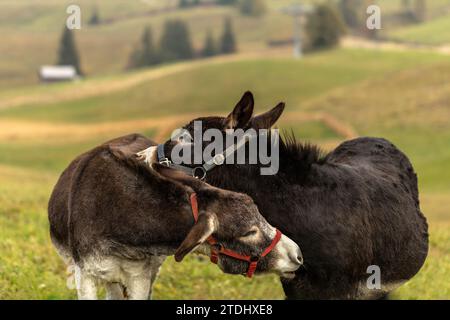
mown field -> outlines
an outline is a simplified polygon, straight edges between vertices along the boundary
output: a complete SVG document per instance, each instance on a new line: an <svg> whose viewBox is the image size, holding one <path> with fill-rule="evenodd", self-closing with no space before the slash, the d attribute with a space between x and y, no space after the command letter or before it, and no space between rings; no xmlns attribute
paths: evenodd
<svg viewBox="0 0 450 320"><path fill-rule="evenodd" d="M105 140L130 132L139 132L161 140L170 135L166 127L175 127L198 114L224 114L230 110L244 90L254 90L257 111L265 111L281 100L287 101L287 109L280 122L280 128L292 128L300 140L316 142L326 149L333 148L341 141L356 135L381 136L390 139L409 155L419 175L422 208L430 222L431 250L426 265L416 277L394 293L394 299L450 299L450 214L447 209L450 204L450 62L447 57L429 53L338 50L321 53L297 62L288 58L262 59L237 58L232 61L213 60L187 68L175 65L126 75L90 80L81 83L57 85L45 88L35 87L3 92L0 118L0 299L71 299L76 297L75 292L67 289L65 268L49 241L46 207L50 192L59 174L76 155ZM283 299L283 293L277 278L270 275L257 277L251 280L238 276L223 275L216 267L200 257L193 256L181 263L168 259L154 288L154 299ZM118 81L125 82L131 78L140 79L124 87L112 85ZM23 105L13 103L19 95L31 98ZM96 86L107 87L109 82L113 91L96 91ZM58 100L58 91L63 92L64 99ZM93 92L85 93L83 87L90 87Z"/></svg>
<svg viewBox="0 0 450 320"><path fill-rule="evenodd" d="M223 22L226 17L232 17L240 52L260 52L268 49L267 42L275 40L291 40L293 30L292 19L283 14L280 9L293 2L289 0L266 0L268 11L263 17L243 17L235 8L220 6L182 10L171 10L176 2L171 0L149 0L143 1L99 0L94 3L90 0L69 1L65 0L40 0L38 4L31 1L9 1L0 1L0 33L2 37L0 44L0 90L38 83L37 72L40 66L56 63L59 40L67 16L66 9L69 4L77 3L81 7L82 29L75 32L75 36L83 70L88 76L99 75L109 75L124 71L131 53L140 39L144 27L152 26L156 42L160 35L166 19L180 18L187 22L190 28L193 45L198 49L202 47L206 33L209 29L217 39L223 30ZM400 11L402 0L373 0L382 8L384 35L400 40L437 44L448 43L448 17L441 17L450 11L450 0L428 0L428 9L430 21L424 24L408 26L404 28L390 23ZM89 26L87 23L95 7L105 23L98 26ZM154 10L163 8L169 11L155 14ZM319 3L323 0L309 0L302 2Z"/></svg>

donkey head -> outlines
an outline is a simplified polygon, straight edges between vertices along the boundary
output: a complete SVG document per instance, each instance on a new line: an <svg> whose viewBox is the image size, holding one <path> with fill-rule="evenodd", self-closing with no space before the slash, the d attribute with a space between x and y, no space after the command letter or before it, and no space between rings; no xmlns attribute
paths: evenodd
<svg viewBox="0 0 450 320"><path fill-rule="evenodd" d="M198 220L192 227L186 237L176 251L175 256L176 261L181 261L188 253L195 251L200 253L207 254L210 248L208 243L212 237L222 247L244 256L260 258L256 268L256 273L267 272L274 272L284 277L291 278L302 263L302 257L300 249L293 241L283 234L271 251L267 255L262 256L263 252L271 246L277 233L276 229L269 224L261 214L251 198L244 194L218 189L176 170L171 169L154 163L153 168L162 176L183 186L189 192L194 191L198 198ZM248 269L250 263L224 254L219 254L218 263L223 272L233 274L244 274Z"/></svg>
<svg viewBox="0 0 450 320"><path fill-rule="evenodd" d="M219 133L222 140L222 146L220 153L226 149L229 145L229 140L234 144L233 139L239 139L235 132L240 130L242 133L252 131L259 137L261 130L269 130L276 122L284 111L285 103L280 103L268 112L253 117L254 99L251 92L246 92L228 116L224 117L204 117L195 119L191 121L178 131L178 134L173 135L171 139L160 145L162 151L158 150L158 156L155 147L149 148L151 149L149 162L165 159L172 161L175 160L173 156L174 147L181 151L182 155L187 148L190 154L187 158L188 159L178 163L191 168L198 168L208 160L202 156L209 147L211 150L212 142L217 143L216 136L207 138L207 130L210 130L208 134L212 134L213 131ZM217 154L215 149L209 153L211 159ZM200 155L200 163L193 157ZM195 138L199 136L203 137L200 141ZM194 172L194 176L199 176L198 172ZM245 152L246 156L250 153ZM229 138L234 135L234 138ZM180 152L175 153L180 154Z"/></svg>

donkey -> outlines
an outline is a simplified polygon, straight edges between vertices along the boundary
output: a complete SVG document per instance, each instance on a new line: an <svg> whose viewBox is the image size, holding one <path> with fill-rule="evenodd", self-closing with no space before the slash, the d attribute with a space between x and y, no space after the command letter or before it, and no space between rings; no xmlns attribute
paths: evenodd
<svg viewBox="0 0 450 320"><path fill-rule="evenodd" d="M79 299L97 299L97 284L105 284L108 299L146 299L150 297L152 285L166 256L174 254L176 261L182 261L185 255L193 251L211 256L211 261L216 262L223 272L233 274L245 274L250 277L255 273L274 272L284 277L292 277L302 262L301 250L295 243L267 223L250 197L244 194L219 189L174 170L157 164L150 168L136 156L136 152L155 144L141 135L129 135L108 142L76 158L62 174L51 196L48 209L51 239L59 254L70 267L74 268Z"/></svg>
<svg viewBox="0 0 450 320"><path fill-rule="evenodd" d="M423 265L428 252L428 225L419 205L417 178L410 161L400 150L387 140L378 138L360 138L343 143L330 153L324 155L317 146L298 143L293 135L287 135L279 140L279 171L273 175L260 175L261 164L202 165L203 175L208 183L217 187L250 195L267 221L278 228L302 248L305 264L298 270L294 279L281 279L287 299L380 299L415 275ZM284 102L262 115L253 116L254 100L252 93L247 92L227 117L207 117L196 119L183 127L194 136L194 121L202 121L203 130L220 129L225 137L228 129L270 129L284 112ZM152 147L145 151L149 163L163 160L170 165L172 149L181 142L177 140L170 140L157 147ZM367 285L372 275L381 280L381 284ZM176 166L188 172L194 167L189 164ZM210 143L203 141L200 149L204 150Z"/></svg>

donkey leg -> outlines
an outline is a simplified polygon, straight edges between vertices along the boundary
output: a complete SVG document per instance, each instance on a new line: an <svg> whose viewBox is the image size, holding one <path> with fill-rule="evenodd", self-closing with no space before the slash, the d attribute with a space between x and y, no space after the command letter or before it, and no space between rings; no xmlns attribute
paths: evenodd
<svg viewBox="0 0 450 320"><path fill-rule="evenodd" d="M128 263L122 265L127 274L124 284L126 288L127 297L131 300L145 300L150 298L153 284L157 276L160 267L166 258L166 256L154 256L144 261L128 261Z"/></svg>
<svg viewBox="0 0 450 320"><path fill-rule="evenodd" d="M152 257L151 262L150 273L151 271L150 278L150 289L149 296L151 300L152 298L152 291L154 282L156 279L159 273L160 268L163 263L167 257L168 256L154 256L156 257Z"/></svg>
<svg viewBox="0 0 450 320"><path fill-rule="evenodd" d="M123 300L125 299L124 294L124 288L120 283L114 282L108 282L105 284L106 292L106 300Z"/></svg>
<svg viewBox="0 0 450 320"><path fill-rule="evenodd" d="M75 279L77 290L79 300L97 300L97 290L95 278L85 272L77 265L75 268Z"/></svg>
<svg viewBox="0 0 450 320"><path fill-rule="evenodd" d="M148 273L143 273L139 275L134 275L127 278L126 284L126 290L128 299L133 300L147 300L149 299L151 283L151 278Z"/></svg>

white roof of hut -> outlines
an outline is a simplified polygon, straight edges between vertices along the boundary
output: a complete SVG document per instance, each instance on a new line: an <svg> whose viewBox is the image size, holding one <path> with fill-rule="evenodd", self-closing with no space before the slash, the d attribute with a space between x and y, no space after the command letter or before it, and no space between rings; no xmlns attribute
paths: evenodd
<svg viewBox="0 0 450 320"><path fill-rule="evenodd" d="M76 70L73 66L69 65L52 66L46 65L47 66L42 66L39 71L39 75L42 81L54 81L73 80L77 78L78 78L78 76Z"/></svg>

